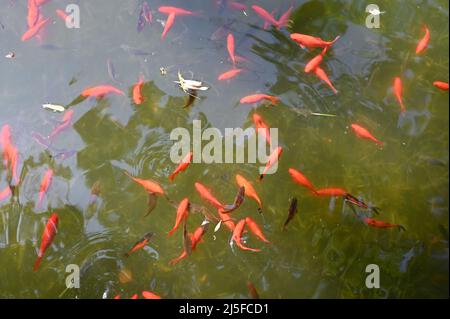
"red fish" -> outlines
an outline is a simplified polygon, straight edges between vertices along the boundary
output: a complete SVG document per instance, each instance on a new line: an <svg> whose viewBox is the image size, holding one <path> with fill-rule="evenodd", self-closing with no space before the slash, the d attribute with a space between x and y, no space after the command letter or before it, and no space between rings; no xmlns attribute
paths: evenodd
<svg viewBox="0 0 450 319"><path fill-rule="evenodd" d="M204 226L200 226L195 230L194 234L190 234L191 247L192 252L197 246L200 242L203 236L206 231L206 229ZM176 258L172 259L169 263L169 264L173 265L177 263L188 256L188 253L184 249L183 252Z"/></svg>
<svg viewBox="0 0 450 319"><path fill-rule="evenodd" d="M33 27L37 22L39 17L39 7L36 3L36 0L28 0L28 8L27 23L29 28Z"/></svg>
<svg viewBox="0 0 450 319"><path fill-rule="evenodd" d="M430 33L428 28L425 24L424 26L424 29L425 33L424 37L418 42L416 49L416 54L420 54L421 53L427 48L430 38Z"/></svg>
<svg viewBox="0 0 450 319"><path fill-rule="evenodd" d="M162 6L158 8L158 10L159 12L170 15L172 14L181 15L196 15L194 12L190 11L180 8L169 6Z"/></svg>
<svg viewBox="0 0 450 319"><path fill-rule="evenodd" d="M353 123L352 125L351 123L351 127L357 136L364 139L368 139L373 141L379 145L383 145L384 143L375 138L367 129L357 124Z"/></svg>
<svg viewBox="0 0 450 319"><path fill-rule="evenodd" d="M289 20L289 19L294 8L292 5L291 5L287 11L283 14L277 22L277 26L279 30L280 29L288 26Z"/></svg>
<svg viewBox="0 0 450 319"><path fill-rule="evenodd" d="M133 294L135 295L131 295L133 296L129 299L138 299L138 294Z"/></svg>
<svg viewBox="0 0 450 319"><path fill-rule="evenodd" d="M242 72L242 69L234 68L219 75L218 79L219 81L228 80L235 77L236 76Z"/></svg>
<svg viewBox="0 0 450 319"><path fill-rule="evenodd" d="M224 223L231 232L233 232L236 226L232 219L230 219L230 218L227 214L223 213L223 209L218 209L218 214L220 218L222 223Z"/></svg>
<svg viewBox="0 0 450 319"><path fill-rule="evenodd" d="M267 173L272 166L276 163L277 163L282 153L282 147L279 146L271 153L268 159L268 161L262 174L260 175L259 180L261 181L263 178Z"/></svg>
<svg viewBox="0 0 450 319"><path fill-rule="evenodd" d="M166 37L168 33L172 27L174 23L176 15L175 13L170 13L166 21L163 32L161 38L164 40Z"/></svg>
<svg viewBox="0 0 450 319"><path fill-rule="evenodd" d="M308 73L316 69L320 64L323 60L323 56L324 56L326 52L328 47L325 47L321 53L322 54L320 54L316 56L307 63L304 69L305 72Z"/></svg>
<svg viewBox="0 0 450 319"><path fill-rule="evenodd" d="M46 18L48 19L42 19L42 20L37 22L24 33L21 38L21 41L26 41L33 37L49 22L50 22L50 18Z"/></svg>
<svg viewBox="0 0 450 319"><path fill-rule="evenodd" d="M126 257L128 257L134 252L145 247L149 242L151 238L152 238L154 234L150 232L144 235L144 237L134 244L130 250L126 253L125 254Z"/></svg>
<svg viewBox="0 0 450 319"><path fill-rule="evenodd" d="M152 180L146 180L134 177L129 174L130 173L125 172L126 175L132 179L137 183L141 185L148 193L153 194L157 194L164 195L164 191L162 187L156 182Z"/></svg>
<svg viewBox="0 0 450 319"><path fill-rule="evenodd" d="M433 82L433 85L438 88L442 90L444 90L448 91L449 89L449 83L440 81L437 81Z"/></svg>
<svg viewBox="0 0 450 319"><path fill-rule="evenodd" d="M74 111L72 110L68 110L64 115L63 117L62 124L58 125L51 133L48 138L51 139L55 138L58 135L64 130L68 128L71 124L71 121L73 117Z"/></svg>
<svg viewBox="0 0 450 319"><path fill-rule="evenodd" d="M235 42L234 37L232 33L229 33L227 37L227 50L229 54L231 60L234 66L235 64L236 66L235 46Z"/></svg>
<svg viewBox="0 0 450 319"><path fill-rule="evenodd" d="M406 109L403 102L403 88L402 81L400 77L395 77L393 86L394 88L394 93L399 104L400 104L401 110L402 113L406 111Z"/></svg>
<svg viewBox="0 0 450 319"><path fill-rule="evenodd" d="M173 228L169 231L168 236L171 236L178 228L183 220L186 220L188 216L189 206L189 200L188 198L184 198L180 203L177 209L177 212L175 224Z"/></svg>
<svg viewBox="0 0 450 319"><path fill-rule="evenodd" d="M262 241L266 243L270 244L270 241L267 240L262 231L258 225L252 218L248 217L246 217L245 220L246 224L251 232L256 236Z"/></svg>
<svg viewBox="0 0 450 319"><path fill-rule="evenodd" d="M7 199L12 195L11 190L9 186L6 186L6 188L0 191L0 201L2 201Z"/></svg>
<svg viewBox="0 0 450 319"><path fill-rule="evenodd" d="M315 193L315 195L320 196L345 196L347 195L347 191L341 188L324 188L322 189L317 189Z"/></svg>
<svg viewBox="0 0 450 319"><path fill-rule="evenodd" d="M148 291L142 291L142 297L145 299L161 299L163 298L159 296L152 292Z"/></svg>
<svg viewBox="0 0 450 319"><path fill-rule="evenodd" d="M53 176L53 171L52 169L48 169L45 173L40 186L38 202L38 206L39 208L42 207L42 203L44 196L48 190L51 184Z"/></svg>
<svg viewBox="0 0 450 319"><path fill-rule="evenodd" d="M390 228L399 228L399 230L406 230L405 227L399 224L393 224L386 222L373 219L374 218L365 217L363 220L367 225L375 228L379 228L383 229Z"/></svg>
<svg viewBox="0 0 450 319"><path fill-rule="evenodd" d="M36 0L36 4L39 6L40 6L50 1L51 0Z"/></svg>
<svg viewBox="0 0 450 319"><path fill-rule="evenodd" d="M183 159L181 162L174 171L169 177L169 181L173 181L178 174L183 171L187 169L187 168L191 162L193 157L193 153L191 152L189 152Z"/></svg>
<svg viewBox="0 0 450 319"><path fill-rule="evenodd" d="M267 100L271 102L273 104L277 104L279 101L278 97L273 96L265 94L253 94L255 95L250 95L243 97L240 101L240 103L245 104L250 104L257 103L263 100Z"/></svg>
<svg viewBox="0 0 450 319"><path fill-rule="evenodd" d="M265 21L270 24L277 26L279 25L277 20L267 11L263 8L257 5L253 5L252 7L253 11Z"/></svg>
<svg viewBox="0 0 450 319"><path fill-rule="evenodd" d="M66 14L66 12L60 9L57 9L55 10L58 17L65 22L69 21L70 17Z"/></svg>
<svg viewBox="0 0 450 319"><path fill-rule="evenodd" d="M235 178L237 183L239 186L240 187L244 187L245 189L245 195L248 197L253 198L258 204L261 211L262 208L262 204L261 200L256 192L256 191L251 183L241 175L237 174Z"/></svg>
<svg viewBox="0 0 450 319"><path fill-rule="evenodd" d="M292 178L294 182L304 186L310 190L314 193L316 192L316 190L312 183L299 171L292 168L288 168L290 169L288 171Z"/></svg>
<svg viewBox="0 0 450 319"><path fill-rule="evenodd" d="M125 95L125 93L117 88L113 86L109 85L98 85L100 86L90 87L84 90L81 94L84 97L94 97L101 98L106 95L112 93L118 94L121 95Z"/></svg>
<svg viewBox="0 0 450 319"><path fill-rule="evenodd" d="M144 84L144 78L142 74L139 78L139 81L133 87L133 100L136 105L138 105L142 104L144 100L142 94L142 88Z"/></svg>
<svg viewBox="0 0 450 319"><path fill-rule="evenodd" d="M215 207L220 210L223 210L224 208L223 204L222 204L211 194L210 190L206 188L203 184L196 182L194 186L201 197L205 200L209 202Z"/></svg>
<svg viewBox="0 0 450 319"><path fill-rule="evenodd" d="M269 145L271 144L270 131L269 127L264 121L261 116L255 113L254 113L252 117L254 122L255 126L259 133L261 132Z"/></svg>
<svg viewBox="0 0 450 319"><path fill-rule="evenodd" d="M232 235L232 239L240 249L249 251L258 252L262 250L258 249L250 248L244 245L241 240L242 234L244 230L246 224L246 220L244 218L237 223Z"/></svg>
<svg viewBox="0 0 450 319"><path fill-rule="evenodd" d="M229 3L228 1L228 6L232 9L236 10L245 11L247 9L247 5L239 3L234 1L230 1Z"/></svg>
<svg viewBox="0 0 450 319"><path fill-rule="evenodd" d="M316 76L323 81L333 90L334 94L337 94L338 92L333 85L329 79L327 75L323 69L318 66L314 69L314 71Z"/></svg>
<svg viewBox="0 0 450 319"><path fill-rule="evenodd" d="M38 269L44 254L46 250L51 244L56 234L59 220L57 214L53 213L47 223L44 232L42 236L42 240L40 248L38 253L38 257L34 265L33 270L33 271L37 271Z"/></svg>
<svg viewBox="0 0 450 319"><path fill-rule="evenodd" d="M6 123L2 128L0 135L0 144L3 149L3 156L5 163L6 167L11 171L12 177L14 179L15 183L19 183L19 179L17 171L18 163L18 151L16 147L12 143L11 139L10 126Z"/></svg>
<svg viewBox="0 0 450 319"><path fill-rule="evenodd" d="M291 39L296 42L302 47L307 47L311 48L316 47L328 47L333 45L340 37L341 36L337 36L333 41L325 41L318 37L311 36L303 34L298 33L294 33L290 35Z"/></svg>

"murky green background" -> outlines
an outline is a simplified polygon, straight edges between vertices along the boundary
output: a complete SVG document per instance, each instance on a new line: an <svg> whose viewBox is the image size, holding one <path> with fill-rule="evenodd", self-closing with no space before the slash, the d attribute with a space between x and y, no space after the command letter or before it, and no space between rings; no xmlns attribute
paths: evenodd
<svg viewBox="0 0 450 319"><path fill-rule="evenodd" d="M11 124L13 142L19 147L23 179L11 200L0 203L0 298L101 298L105 291L109 299L117 294L127 297L148 289L166 298L248 298L247 279L253 282L262 298L423 298L448 297L448 190L448 94L430 85L435 80L448 81L449 27L448 1L375 1L383 12L380 29L365 28L365 6L374 1L243 1L277 11L278 15L294 3L292 31L315 35L328 39L343 36L326 55L323 66L340 93L336 96L313 75L303 73L303 67L318 51L304 51L291 41L287 30L262 30L262 20L251 11L243 12L217 8L212 0L148 1L154 13L154 23L139 34L136 28L140 0L51 1L42 11L57 22L48 26L42 43L35 39L22 43L19 38L26 29L26 1L5 0L0 10L0 125ZM266 177L262 184L256 183L258 164L193 164L171 184L167 178L176 165L170 161L170 131L177 127L192 129L192 120L201 119L204 127L251 127L252 106L238 104L241 97L259 91L280 96L282 103L272 108L261 106L256 109L271 127L279 128L279 141L284 150L277 174ZM187 196L195 203L202 203L193 185L197 180L208 186L221 201L231 203L237 190L233 175L239 173L252 180L264 203L264 215L258 215L256 203L248 199L234 215L236 220L249 215L261 225L273 245L265 245L250 236L248 246L262 248L261 254L230 249L230 233L223 227L213 239L212 227L191 257L172 267L167 263L182 251L181 230L168 239L166 234L174 222L176 210L161 198L152 214L144 219L148 197L143 189L124 175L123 169L139 177L157 179L175 201ZM291 181L287 168L299 168L317 187L343 187L383 210L378 219L403 224L407 232L367 228L339 199L315 198ZM88 99L72 107L75 112L73 129L66 130L55 141L54 147L78 151L68 159L52 158L31 136L33 131L47 136L63 116L41 109L46 102L68 105L88 86L110 83L128 92L128 97L110 96L100 101ZM246 72L228 82L216 81L218 75L230 68L223 33L214 31L226 24L236 36L236 53L246 58ZM186 97L174 84L177 70L205 81L211 87L191 109L182 109ZM36 274L32 270L46 220L54 210L60 215L59 231ZM178 17L165 42L160 38L166 16L156 11L164 3L202 12L200 17ZM80 4L82 28L69 30L53 12L69 3ZM46 169L53 168L55 175L45 203L46 211L35 208L41 179ZM348 126L355 121L369 128L386 145L382 148L355 137ZM78 264L81 268L81 289L64 291L67 264ZM391 90L393 77L402 76L407 113L402 118ZM366 265L378 264L381 271L381 290L365 288ZM142 72L146 77L144 105L133 105L130 90ZM122 255L149 230L157 233L149 246L127 258ZM431 39L427 52L417 58L414 52L417 41L423 36L423 22L430 27ZM299 199L299 213L284 233L281 229L292 196ZM89 205L90 188L98 180L102 190L97 204ZM123 284L118 282L121 268L131 272L133 281ZM187 226L192 230L202 222L201 215L191 215ZM337 114L335 118L303 116L309 111ZM118 78L114 82L107 73L107 59L113 63ZM4 165L0 171L0 190L7 185ZM149 55L135 55L124 47L146 51ZM10 50L17 55L14 59L3 58ZM166 76L160 75L160 66L169 70Z"/></svg>

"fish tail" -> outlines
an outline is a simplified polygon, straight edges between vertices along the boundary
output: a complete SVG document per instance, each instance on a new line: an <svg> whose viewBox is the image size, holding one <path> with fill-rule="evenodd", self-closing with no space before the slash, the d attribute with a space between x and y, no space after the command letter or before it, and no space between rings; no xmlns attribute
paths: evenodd
<svg viewBox="0 0 450 319"><path fill-rule="evenodd" d="M264 174L261 174L259 177L259 181L262 181L263 177L264 179Z"/></svg>
<svg viewBox="0 0 450 319"><path fill-rule="evenodd" d="M169 176L169 179L172 183L174 179L176 175L177 174L173 173Z"/></svg>
<svg viewBox="0 0 450 319"><path fill-rule="evenodd" d="M331 41L330 45L332 45L338 40L340 40L338 39L342 36L338 35L333 41Z"/></svg>
<svg viewBox="0 0 450 319"><path fill-rule="evenodd" d="M263 212L261 207L258 207L257 210L259 214L262 214Z"/></svg>
<svg viewBox="0 0 450 319"><path fill-rule="evenodd" d="M38 256L37 260L36 260L34 265L33 268L33 272L36 272L38 269L42 259L42 256Z"/></svg>

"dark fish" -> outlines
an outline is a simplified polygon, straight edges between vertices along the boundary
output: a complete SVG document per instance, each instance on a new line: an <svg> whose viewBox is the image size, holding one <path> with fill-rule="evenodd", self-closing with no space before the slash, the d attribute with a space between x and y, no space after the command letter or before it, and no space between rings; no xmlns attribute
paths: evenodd
<svg viewBox="0 0 450 319"><path fill-rule="evenodd" d="M133 245L133 247L124 255L127 257L132 253L146 246L154 234L155 233L150 232L143 235L145 236Z"/></svg>
<svg viewBox="0 0 450 319"><path fill-rule="evenodd" d="M293 198L291 201L291 203L288 212L288 216L283 226L284 231L285 230L288 224L293 218L297 212L297 202L298 204L297 198Z"/></svg>
<svg viewBox="0 0 450 319"><path fill-rule="evenodd" d="M51 144L49 140L40 134L36 132L32 132L31 134L33 138L36 142L42 146L44 146L46 149L50 147L50 143Z"/></svg>
<svg viewBox="0 0 450 319"><path fill-rule="evenodd" d="M123 44L124 45L120 45L120 48L124 50L126 52L132 55L143 56L152 55L152 53L148 52Z"/></svg>
<svg viewBox="0 0 450 319"><path fill-rule="evenodd" d="M256 289L251 281L247 281L247 287L250 295L252 299L258 299L260 298L258 293Z"/></svg>
<svg viewBox="0 0 450 319"><path fill-rule="evenodd" d="M376 213L377 214L379 214L379 210L381 210L377 207L369 206L363 202L352 195L348 193L344 196L344 198L345 200L361 208L365 209L369 209Z"/></svg>
<svg viewBox="0 0 450 319"><path fill-rule="evenodd" d="M190 202L189 208L191 213L200 213L204 216L206 220L211 221L219 221L220 219L210 212L207 207L197 204ZM178 208L179 204L179 203L167 197L166 198L169 204L175 208Z"/></svg>
<svg viewBox="0 0 450 319"><path fill-rule="evenodd" d="M186 224L187 224L186 220L185 218L183 229L183 242L184 250L188 256L192 253L192 242L189 234L188 233Z"/></svg>
<svg viewBox="0 0 450 319"><path fill-rule="evenodd" d="M232 205L225 205L225 211L222 212L226 214L227 214L239 208L243 202L245 197L245 188L243 185L239 190Z"/></svg>
<svg viewBox="0 0 450 319"><path fill-rule="evenodd" d="M183 108L187 108L192 105L193 105L194 102L197 97L197 95L196 91L193 91L189 93L188 98L185 105L184 104Z"/></svg>
<svg viewBox="0 0 450 319"><path fill-rule="evenodd" d="M147 209L147 213L143 216L145 217L147 216L153 211L156 206L157 202L157 198L156 194L152 193L149 193L148 196L148 200L147 204L148 208Z"/></svg>
<svg viewBox="0 0 450 319"><path fill-rule="evenodd" d="M113 80L116 80L116 75L115 68L111 60L109 58L107 61L107 69L109 77Z"/></svg>
<svg viewBox="0 0 450 319"><path fill-rule="evenodd" d="M137 27L137 31L140 32L142 31L146 24L147 23L151 23L152 21L152 14L149 6L148 3L144 2L142 5L139 15Z"/></svg>

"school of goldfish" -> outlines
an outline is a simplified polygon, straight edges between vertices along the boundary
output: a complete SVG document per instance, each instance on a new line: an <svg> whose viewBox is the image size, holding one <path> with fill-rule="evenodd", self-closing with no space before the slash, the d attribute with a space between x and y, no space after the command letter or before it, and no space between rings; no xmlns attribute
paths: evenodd
<svg viewBox="0 0 450 319"><path fill-rule="evenodd" d="M258 213L263 215L264 205L255 188L256 183L261 187L270 182L270 176L265 178L267 171L277 162L282 160L283 148L279 146L273 150L261 175L247 176L237 174L235 178L237 195L232 204L227 204L217 198L213 188L219 185L204 185L200 180L192 184L205 205L194 204L191 198L184 198L179 202L170 199L163 184L174 182L178 175L188 170L194 156L190 151L170 174L167 181L162 183L145 176L132 176L129 172L123 171L131 180L142 187L149 197L149 213L155 208L158 198L165 198L174 208L174 223L172 228L167 231L167 236L171 236L177 232L182 233L183 250L168 263L174 265L189 257L195 250L208 230L210 223L216 223L214 233L224 226L230 231L230 245L234 245L243 251L256 253L264 249L264 245L249 247L242 236L248 232L264 244L277 244L271 242L256 221L254 216L236 217L236 212L246 198L254 200L258 206ZM357 210L378 214L382 209L367 204L342 187L317 187L299 170L292 167L288 171L293 183L302 186L310 196L325 197L339 197L349 203L357 218L370 227L381 229L394 228L405 230L405 226L378 220L361 214ZM326 73L326 67L322 66L327 54L333 50L333 46L342 36L338 35L328 41L314 35L291 33L289 38L304 50L318 50L316 56L306 63L303 72L314 75L323 82L337 95L338 91ZM8 172L9 186L0 190L0 201L5 201L14 195L14 190L21 186L21 175L19 163L20 152L14 144L13 129L7 123L1 128L0 141L4 166ZM214 0L220 5L224 5L233 10L248 10L263 21L263 29L274 28L280 30L288 27L291 14L295 8L291 5L278 19L263 7L256 5L249 6L235 1L225 0ZM41 12L41 7L52 0L28 0L27 28L21 37L21 41L30 41L34 38L42 37L42 30L50 26L51 17L44 17ZM64 216L59 216L57 212L52 212L45 226L33 271L38 271L41 264L45 264L46 252L56 237L59 222L64 223ZM246 71L241 65L245 59L236 52L234 33L229 33L226 37L226 46L231 68L216 77L220 81L229 81ZM173 6L160 6L156 11L166 17L161 39L166 39L177 20L192 17L200 17L201 13ZM71 128L74 110L70 109L63 114L61 122L47 137L35 134L35 141L47 147L65 130ZM80 93L81 97L101 99L111 94L126 96L125 91L108 84L97 84L85 89ZM264 93L253 93L239 99L240 104L263 104L270 107L280 103L280 97ZM39 209L43 209L44 200L51 187L54 171L50 168L42 175L36 204ZM348 123L356 137L383 147L384 143L374 136L370 130L358 123ZM392 90L400 109L400 116L408 110L405 104L402 78L399 76L392 79ZM151 26L154 19L150 4L145 1L140 8L137 27L139 33L147 25ZM144 76L140 75L137 82L132 85L132 99L135 105L142 105L146 100L141 88L146 85ZM255 128L259 129L267 144L271 145L270 128L260 114L254 113L252 117ZM128 249L124 254L129 258L150 243L154 234L150 231ZM424 24L422 38L418 40L415 54L421 55L425 54L431 38L430 31ZM204 221L191 234L187 228L187 221L193 213L203 213ZM287 213L284 230L297 213L297 199L293 198ZM448 83L438 79L429 85L448 92ZM161 299L155 292L142 291L142 297L148 299ZM258 294L252 283L247 282L249 293L254 298L258 298ZM57 9L55 15L65 21L69 18L63 10ZM100 192L98 184L92 187L92 196L98 196ZM130 299L137 299L139 294L134 294ZM122 298L117 294L116 299ZM216 212L211 214L210 209Z"/></svg>

